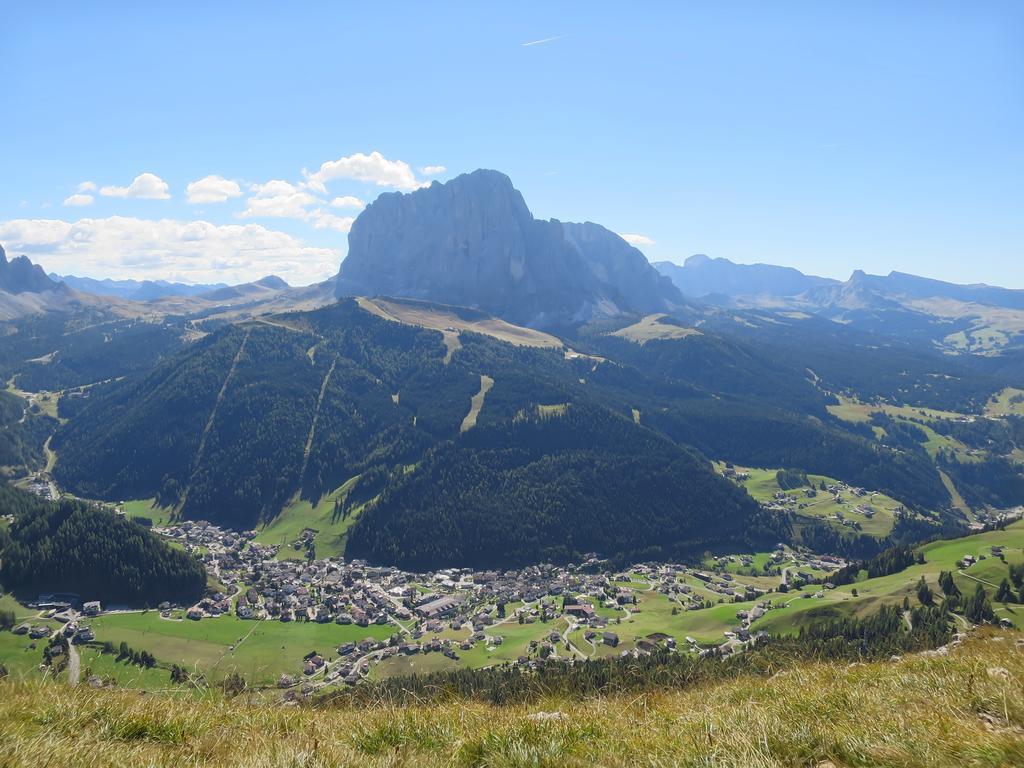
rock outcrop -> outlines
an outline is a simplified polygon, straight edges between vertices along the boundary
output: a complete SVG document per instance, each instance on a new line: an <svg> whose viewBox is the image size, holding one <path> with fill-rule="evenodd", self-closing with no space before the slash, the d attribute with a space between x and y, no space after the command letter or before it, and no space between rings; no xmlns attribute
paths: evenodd
<svg viewBox="0 0 1024 768"><path fill-rule="evenodd" d="M349 252L338 277L338 295L378 295L413 298L480 309L522 325L550 327L621 315L680 311L687 304L672 282L655 271L641 252L610 231L594 223L575 224L535 219L508 177L495 171L480 170L407 194L383 194L356 219L349 235Z"/></svg>
<svg viewBox="0 0 1024 768"><path fill-rule="evenodd" d="M51 280L40 266L33 264L26 256L20 256L8 261L4 249L0 245L0 290L11 294L36 293L64 290L62 285Z"/></svg>

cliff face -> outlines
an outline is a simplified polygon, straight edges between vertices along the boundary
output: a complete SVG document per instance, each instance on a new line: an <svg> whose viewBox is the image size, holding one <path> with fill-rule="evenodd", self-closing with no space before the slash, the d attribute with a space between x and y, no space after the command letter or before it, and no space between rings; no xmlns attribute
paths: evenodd
<svg viewBox="0 0 1024 768"><path fill-rule="evenodd" d="M625 313L673 311L685 303L677 289L650 266L643 254L613 233L593 223L574 224L534 219L521 195L503 173L481 170L408 194L383 194L356 219L349 236L349 253L339 273L338 295L388 295L474 307L525 325L548 326Z"/></svg>
<svg viewBox="0 0 1024 768"><path fill-rule="evenodd" d="M62 290L63 286L51 280L40 266L32 264L26 256L20 256L8 261L4 249L0 245L0 290L11 294L32 293L39 293L50 291Z"/></svg>

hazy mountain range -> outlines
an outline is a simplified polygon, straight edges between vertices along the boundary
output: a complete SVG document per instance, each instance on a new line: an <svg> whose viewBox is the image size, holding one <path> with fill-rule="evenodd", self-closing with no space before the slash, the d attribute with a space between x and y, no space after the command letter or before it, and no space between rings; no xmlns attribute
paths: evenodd
<svg viewBox="0 0 1024 768"><path fill-rule="evenodd" d="M50 273L49 277L54 281L62 283L75 290L94 294L100 296L109 296L137 301L145 301L170 296L194 296L228 287L227 283L207 284L190 284L160 280L98 279Z"/></svg>

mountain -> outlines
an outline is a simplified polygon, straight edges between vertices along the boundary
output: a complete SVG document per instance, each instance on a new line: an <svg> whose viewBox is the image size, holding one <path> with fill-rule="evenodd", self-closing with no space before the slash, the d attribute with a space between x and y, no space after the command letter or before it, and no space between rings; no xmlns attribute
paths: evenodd
<svg viewBox="0 0 1024 768"><path fill-rule="evenodd" d="M39 266L34 264L25 256L19 256L8 262L4 249L0 245L0 291L14 294L29 293L39 293L62 290L60 285L51 280Z"/></svg>
<svg viewBox="0 0 1024 768"><path fill-rule="evenodd" d="M233 301L239 299L261 300L269 298L274 294L289 290L290 286L278 276L271 275L253 282L231 286L226 286L210 291L199 294L200 298L213 302L222 301Z"/></svg>
<svg viewBox="0 0 1024 768"><path fill-rule="evenodd" d="M669 277L678 289L686 296L697 298L716 295L733 299L746 296L792 297L821 286L836 284L836 280L806 275L793 268L763 264L743 265L734 263L724 258L711 258L701 253L688 258L682 266L669 262L657 262L652 265L663 275Z"/></svg>
<svg viewBox="0 0 1024 768"><path fill-rule="evenodd" d="M0 245L0 321L38 314L52 310L62 310L78 304L78 296L64 285L50 279L41 267L32 263L24 254L9 261L4 250Z"/></svg>
<svg viewBox="0 0 1024 768"><path fill-rule="evenodd" d="M142 281L127 279L120 280L91 278L51 273L50 278L55 281L60 282L75 290L99 296L108 296L137 301L147 301L172 296L193 296L228 287L226 283L208 284L189 284L159 280L146 280Z"/></svg>
<svg viewBox="0 0 1024 768"><path fill-rule="evenodd" d="M382 194L358 216L349 234L349 251L339 273L338 295L377 295L412 298L480 309L515 323L533 327L554 327L582 323L596 318L683 310L687 304L677 289L651 267L641 252L605 228L593 223L576 224L535 219L508 177L495 171L480 170L414 192Z"/></svg>
<svg viewBox="0 0 1024 768"><path fill-rule="evenodd" d="M685 296L697 298L705 305L735 309L751 309L814 314L861 329L953 353L990 353L1024 345L1024 291L979 284L963 285L893 271L883 277L856 270L846 282L806 275L795 269L764 264L738 265L726 259L695 255L680 266L666 261L654 264L660 273L669 277Z"/></svg>
<svg viewBox="0 0 1024 768"><path fill-rule="evenodd" d="M523 330L513 345L474 331L452 335L381 317L348 298L329 308L225 326L148 371L92 390L51 443L60 456L54 473L62 485L87 498L155 498L185 515L245 528L272 522L303 498L313 504L342 487L350 488L335 523L351 531L352 550L378 561L426 567L478 563L483 552L495 554L495 562L522 564L550 558L570 559L597 548L609 556L655 552L680 554L718 543L743 541L746 547L774 542L784 531L713 471L706 459L637 423L611 387L581 383L594 361L550 345L545 335ZM609 367L611 382L631 381L631 402L647 410L650 384L637 372ZM316 546L323 553L338 545L325 527ZM643 503L621 505L616 499L643 497ZM674 389L694 398L694 388L678 385ZM484 332L489 326L479 317L472 320ZM411 306L419 314L431 311L423 305Z"/></svg>

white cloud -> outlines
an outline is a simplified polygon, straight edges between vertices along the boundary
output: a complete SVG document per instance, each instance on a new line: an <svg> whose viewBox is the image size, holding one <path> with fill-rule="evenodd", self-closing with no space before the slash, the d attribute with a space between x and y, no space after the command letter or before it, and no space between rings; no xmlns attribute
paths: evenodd
<svg viewBox="0 0 1024 768"><path fill-rule="evenodd" d="M135 177L130 186L105 186L100 189L100 194L108 197L131 198L157 200L169 199L169 185L159 177L151 173L143 173Z"/></svg>
<svg viewBox="0 0 1024 768"><path fill-rule="evenodd" d="M189 183L186 188L186 194L188 202L197 204L208 203L220 203L225 202L230 198L241 197L241 189L236 182L217 175L209 175L201 179Z"/></svg>
<svg viewBox="0 0 1024 768"><path fill-rule="evenodd" d="M341 196L339 197L335 197L330 203L331 207L338 208L354 208L361 209L365 207L365 203L357 197L351 196Z"/></svg>
<svg viewBox="0 0 1024 768"><path fill-rule="evenodd" d="M619 236L628 243L634 246L650 246L655 244L655 241L646 235L638 234L620 233Z"/></svg>
<svg viewBox="0 0 1024 768"><path fill-rule="evenodd" d="M331 229L345 233L349 232L354 221L354 217L343 217L324 212L317 208L312 214L314 229Z"/></svg>
<svg viewBox="0 0 1024 768"><path fill-rule="evenodd" d="M341 253L335 249L311 247L298 238L254 224L218 226L205 221L151 220L114 216L101 219L83 219L73 222L49 219L20 219L0 222L0 239L10 252L25 253L49 271L102 278L167 279L189 282L246 282L274 273L296 286L319 281L336 274L341 260Z"/></svg>
<svg viewBox="0 0 1024 768"><path fill-rule="evenodd" d="M419 168L421 173L428 176L442 174L446 172L446 167L442 165L432 165Z"/></svg>
<svg viewBox="0 0 1024 768"><path fill-rule="evenodd" d="M262 184L255 184L250 187L253 194L247 199L247 207L240 215L244 217L272 217L308 219L311 214L307 207L319 202L318 198L287 181L281 180L272 180Z"/></svg>
<svg viewBox="0 0 1024 768"><path fill-rule="evenodd" d="M94 201L94 197L89 194L76 193L66 198L63 202L63 206L76 207L91 205Z"/></svg>
<svg viewBox="0 0 1024 768"><path fill-rule="evenodd" d="M95 191L97 190L97 186L94 182L90 181L82 181L78 186L76 191L81 193Z"/></svg>
<svg viewBox="0 0 1024 768"><path fill-rule="evenodd" d="M403 161L386 159L380 152L375 151L369 154L357 153L331 161L324 162L318 171L312 173L304 171L307 187L325 194L327 182L341 178L352 179L385 187L392 187L403 190L414 190L427 185L417 180L411 167Z"/></svg>

